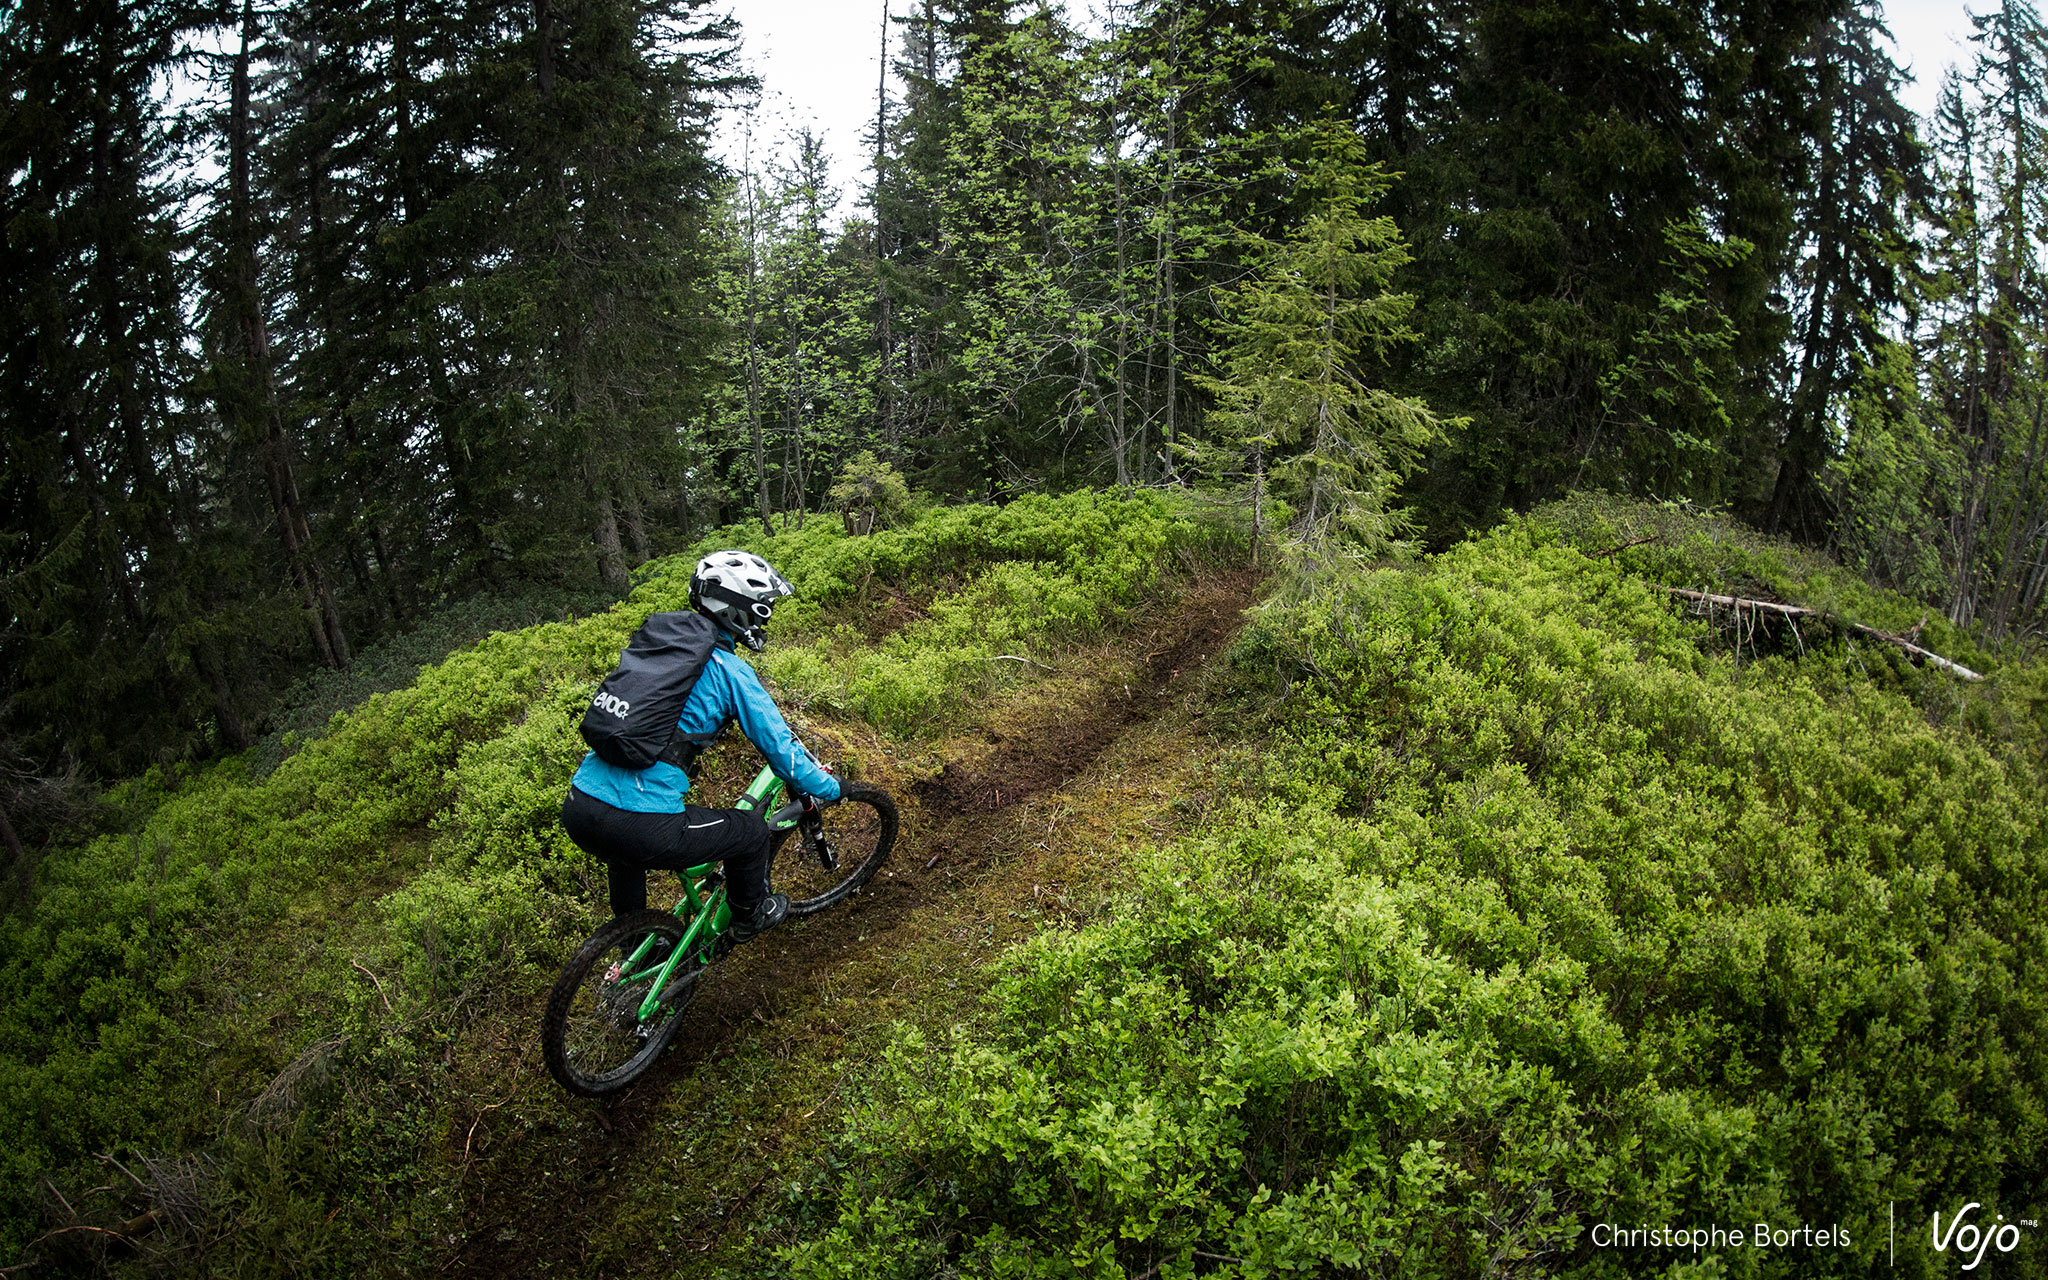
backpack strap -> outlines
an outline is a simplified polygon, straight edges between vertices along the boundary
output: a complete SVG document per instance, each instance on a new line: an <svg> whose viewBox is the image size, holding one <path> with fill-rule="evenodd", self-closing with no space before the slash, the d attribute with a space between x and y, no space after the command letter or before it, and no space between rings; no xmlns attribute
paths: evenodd
<svg viewBox="0 0 2048 1280"><path fill-rule="evenodd" d="M698 760L717 740L734 720L728 716L713 732L706 734L684 734L679 731L673 734L656 760L676 766L694 781L694 769Z"/></svg>

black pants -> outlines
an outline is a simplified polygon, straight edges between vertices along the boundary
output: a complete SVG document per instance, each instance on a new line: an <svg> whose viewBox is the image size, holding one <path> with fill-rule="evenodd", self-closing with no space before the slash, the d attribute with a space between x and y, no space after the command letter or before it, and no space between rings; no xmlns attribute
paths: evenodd
<svg viewBox="0 0 2048 1280"><path fill-rule="evenodd" d="M616 916L646 908L646 870L679 870L699 864L723 860L729 903L737 913L751 912L768 894L770 835L762 816L749 810L718 810L689 806L681 813L641 813L616 808L571 787L562 811L562 826L577 845L608 864L610 905Z"/></svg>

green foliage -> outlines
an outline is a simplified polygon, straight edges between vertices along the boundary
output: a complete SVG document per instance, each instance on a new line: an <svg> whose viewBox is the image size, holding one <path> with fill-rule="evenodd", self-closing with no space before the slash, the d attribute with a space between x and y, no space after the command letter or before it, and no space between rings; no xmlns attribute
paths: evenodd
<svg viewBox="0 0 2048 1280"><path fill-rule="evenodd" d="M417 678L421 668L439 662L496 631L524 629L558 617L564 619L603 610L616 602L616 597L600 592L533 587L507 592L486 592L462 601L448 603L410 629L360 650L346 670L316 669L282 692L270 714L271 729L257 744L250 766L259 773L275 767L276 762L326 730L335 716L359 705L372 695L404 688Z"/></svg>
<svg viewBox="0 0 2048 1280"><path fill-rule="evenodd" d="M1896 1203L1901 1272L1941 1275L1925 1224L1973 1199L2012 1220L2048 1209L2048 813L2038 804L2048 769L2023 718L1943 728L1838 650L1740 663L1701 644L1708 633L1629 567L1582 554L1538 520L1459 545L1419 570L1322 574L1264 608L1233 650L1242 714L1263 734L1269 794L1208 835L1141 855L1131 895L1105 919L1035 939L1000 960L983 1018L939 1044L905 1036L882 1083L845 1131L823 1232L784 1255L792 1275L1010 1275L1557 1274L1863 1275L1886 1263L1888 1208ZM1845 1247L1688 1252L1593 1247L1587 1232L1600 1224L1847 1227ZM1676 550L1769 569L1775 554L1705 523ZM2040 702L2040 671L2003 675L1985 703ZM1590 532L1598 509L1564 511Z"/></svg>
<svg viewBox="0 0 2048 1280"><path fill-rule="evenodd" d="M1617 564L1664 585L1801 604L1898 635L1918 629L1923 645L1981 672L1998 668L2000 660L1940 613L1910 598L1877 588L1818 553L1783 539L1762 535L1721 513L1704 513L1686 503L1649 503L1584 491L1535 510L1529 519L1591 556L1609 552Z"/></svg>
<svg viewBox="0 0 2048 1280"><path fill-rule="evenodd" d="M1961 442L1934 430L1917 384L1917 371L1911 352L1898 344L1884 343L1861 378L1847 409L1851 426L1848 442L1827 475L1840 516L1838 538L1844 557L1866 577L1903 594L1924 599L1937 599L1946 585L1941 521L1926 497L1954 490L1956 476L1962 469Z"/></svg>
<svg viewBox="0 0 2048 1280"><path fill-rule="evenodd" d="M765 553L799 589L776 617L776 642L760 662L782 699L907 736L950 721L1010 670L988 657L1114 623L1157 585L1162 567L1241 546L1241 533L1168 496L1079 494L989 507L932 509L913 521L857 539L822 521L769 538L729 528L682 555L653 564L627 601L596 615L492 634L330 721L326 732L258 777L241 757L176 780L155 774L117 792L132 828L48 854L22 906L0 918L0 1127L13 1136L0 1156L0 1241L10 1254L38 1234L38 1177L77 1182L94 1151L211 1151L223 1126L241 1115L258 1128L313 1107L318 1184L277 1182L272 1139L232 1151L220 1195L252 1224L251 1241L284 1231L301 1247L397 1267L392 1241L415 1242L448 1206L428 1204L418 1174L457 1099L441 1089L458 1029L487 1010L524 1019L603 894L603 871L562 836L557 817L568 778L585 752L574 726L592 690L649 611L686 607L688 576L700 552L737 542ZM924 599L922 614L875 645L862 638L872 593ZM321 1198L362 1206L354 1226L292 1227ZM282 1090L301 1060L346 1083L337 1090Z"/></svg>
<svg viewBox="0 0 2048 1280"><path fill-rule="evenodd" d="M1727 274L1754 251L1754 245L1739 238L1714 241L1695 218L1671 221L1665 228L1666 257L1661 265L1672 281L1626 346L1629 353L1600 379L1605 428L1625 435L1639 433L1649 439L1631 449L1632 464L1623 479L1646 493L1699 495L1713 492L1712 476L1720 467L1717 451L1735 431L1726 400L1736 373L1731 356L1737 334L1732 320L1710 299L1709 277Z"/></svg>
<svg viewBox="0 0 2048 1280"><path fill-rule="evenodd" d="M1312 159L1299 178L1314 200L1306 218L1282 242L1261 244L1257 273L1225 301L1231 320L1220 377L1195 379L1218 399L1212 427L1222 441L1270 452L1280 493L1299 509L1292 539L1316 552L1347 545L1373 556L1398 548L1414 522L1395 506L1394 488L1443 428L1425 404L1370 384L1358 371L1362 361L1416 335L1405 325L1415 300L1387 288L1395 273L1409 259L1391 219L1366 213L1389 186L1385 172L1364 162L1364 145L1349 125L1332 124L1311 134Z"/></svg>
<svg viewBox="0 0 2048 1280"><path fill-rule="evenodd" d="M888 529L905 519L913 510L914 500L907 484L900 473L888 463L878 460L873 452L864 450L843 467L828 494L831 503L858 525L858 532L865 533L877 528Z"/></svg>

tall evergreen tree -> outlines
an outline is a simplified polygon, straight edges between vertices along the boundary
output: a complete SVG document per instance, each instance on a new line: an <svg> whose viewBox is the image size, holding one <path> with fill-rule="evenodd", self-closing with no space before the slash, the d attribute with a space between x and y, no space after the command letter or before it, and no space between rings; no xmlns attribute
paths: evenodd
<svg viewBox="0 0 2048 1280"><path fill-rule="evenodd" d="M1955 623L1981 625L1992 637L2005 634L2039 613L2048 578L2048 441L2043 429L2040 348L2044 333L2043 252L2036 230L2048 220L2048 192L2042 191L2044 137L2048 137L2048 36L2030 3L2018 0L1975 18L1978 52L1969 71L1945 84L1935 128L1934 267L1922 329L1934 411L1946 429L1936 437L1954 461L1930 473L1949 482L1928 499L1939 514L1948 565L1947 613Z"/></svg>
<svg viewBox="0 0 2048 1280"><path fill-rule="evenodd" d="M1365 146L1346 123L1317 129L1300 178L1313 200L1301 222L1285 239L1261 246L1254 273L1225 303L1230 318L1220 376L1204 380L1218 398L1214 422L1223 441L1248 444L1254 452L1255 485L1263 487L1269 466L1279 492L1296 508L1292 542L1316 556L1347 548L1376 556L1400 547L1413 522L1397 505L1396 487L1443 425L1423 402L1371 384L1361 366L1370 355L1415 336L1406 324L1415 300L1387 288L1407 256L1391 219L1367 212L1389 185L1383 171L1365 162Z"/></svg>
<svg viewBox="0 0 2048 1280"><path fill-rule="evenodd" d="M262 470L276 535L316 652L322 663L335 668L349 663L349 647L326 571L314 546L307 506L299 485L296 442L282 404L270 334L269 308L258 272L259 239L263 237L252 176L257 144L252 117L252 61L260 36L253 0L244 0L228 74L229 103L221 125L226 191L211 220L212 268L208 285L210 339L206 383L221 418Z"/></svg>
<svg viewBox="0 0 2048 1280"><path fill-rule="evenodd" d="M130 769L211 733L225 746L245 745L250 733L232 681L232 641L219 624L236 616L219 592L247 595L246 576L224 575L212 554L220 512L209 510L187 464L193 424L181 396L190 372L184 343L181 194L170 174L171 138L158 114L155 82L177 64L179 38L202 18L193 5L28 4L0 16L0 75L11 88L0 132L0 224L6 227L0 323L0 418L5 428L0 545L1 659L0 726L45 765L66 753L97 769Z"/></svg>
<svg viewBox="0 0 2048 1280"><path fill-rule="evenodd" d="M1019 13L1011 0L972 0L953 19L961 70L952 88L959 115L947 144L939 218L945 288L956 320L945 348L961 373L952 388L958 426L937 459L961 484L991 490L1005 479L1003 464L1050 452L1048 443L1075 438L1105 419L1110 395L1098 341L1100 333L1089 260L1096 224L1077 35L1044 3Z"/></svg>
<svg viewBox="0 0 2048 1280"><path fill-rule="evenodd" d="M1798 97L1792 63L1826 5L1797 0L1761 6L1595 5L1488 0L1471 5L1469 41L1429 172L1430 201L1408 285L1424 299L1426 343L1409 383L1440 405L1472 414L1475 428L1434 460L1428 485L1439 534L1585 482L1713 499L1743 498L1757 483L1767 435L1764 375L1784 328L1765 303L1790 254L1790 208L1772 185L1796 148L1798 122L1761 124L1758 103L1788 103ZM1613 389L1669 335L1666 300L1691 297L1730 323L1725 381L1712 395L1728 416L1687 426L1615 420ZM1670 250L1671 229L1697 225L1716 243L1748 242L1752 252L1706 258ZM1690 452L1697 465L1668 466L1674 448Z"/></svg>
<svg viewBox="0 0 2048 1280"><path fill-rule="evenodd" d="M1815 85L1808 105L1816 116L1805 159L1790 188L1797 194L1796 264L1791 273L1796 358L1786 389L1784 439L1766 521L1767 526L1817 540L1825 536L1829 521L1821 486L1839 430L1845 399L1877 357L1885 322L1903 302L1902 273L1909 269L1909 209L1926 195L1919 181L1925 161L1912 117L1896 98L1903 77L1883 46L1889 39L1878 4L1863 0L1825 22L1804 58Z"/></svg>

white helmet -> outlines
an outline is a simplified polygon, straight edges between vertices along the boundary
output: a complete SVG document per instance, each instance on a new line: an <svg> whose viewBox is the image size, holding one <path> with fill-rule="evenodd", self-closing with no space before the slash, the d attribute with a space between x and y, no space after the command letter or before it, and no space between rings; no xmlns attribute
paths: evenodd
<svg viewBox="0 0 2048 1280"><path fill-rule="evenodd" d="M700 559L689 582L690 604L757 652L765 647L766 639L763 627L772 615L774 601L793 593L793 588L762 557L739 549L717 551Z"/></svg>

